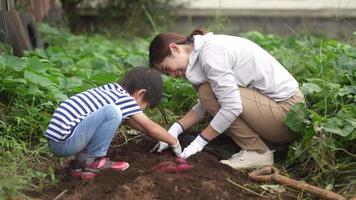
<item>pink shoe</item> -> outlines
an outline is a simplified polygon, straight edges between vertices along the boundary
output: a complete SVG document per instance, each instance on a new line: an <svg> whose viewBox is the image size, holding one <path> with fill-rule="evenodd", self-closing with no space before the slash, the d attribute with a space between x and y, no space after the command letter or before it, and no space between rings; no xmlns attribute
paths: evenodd
<svg viewBox="0 0 356 200"><path fill-rule="evenodd" d="M74 177L78 177L87 180L94 178L101 170L108 169L118 170L123 171L129 168L129 163L121 161L115 162L117 161L110 161L109 158L105 157L101 157L96 160L92 163L88 165L84 165L78 162L79 161L74 161L71 167L71 176Z"/></svg>

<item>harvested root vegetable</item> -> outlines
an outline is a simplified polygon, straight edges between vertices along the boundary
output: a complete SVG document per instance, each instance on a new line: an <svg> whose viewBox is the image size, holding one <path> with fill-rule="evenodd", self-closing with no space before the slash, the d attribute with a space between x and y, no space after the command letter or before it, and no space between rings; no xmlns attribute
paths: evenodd
<svg viewBox="0 0 356 200"><path fill-rule="evenodd" d="M176 162L180 164L187 164L187 162L184 158L178 157L176 157Z"/></svg>
<svg viewBox="0 0 356 200"><path fill-rule="evenodd" d="M189 170L193 168L193 165L187 164L179 164L177 167L179 172Z"/></svg>
<svg viewBox="0 0 356 200"><path fill-rule="evenodd" d="M175 161L169 160L171 161L165 161L161 162L154 166L152 168L153 171L161 173L178 173L183 172L189 170L193 168L193 165L188 164L186 160L178 157L173 160Z"/></svg>

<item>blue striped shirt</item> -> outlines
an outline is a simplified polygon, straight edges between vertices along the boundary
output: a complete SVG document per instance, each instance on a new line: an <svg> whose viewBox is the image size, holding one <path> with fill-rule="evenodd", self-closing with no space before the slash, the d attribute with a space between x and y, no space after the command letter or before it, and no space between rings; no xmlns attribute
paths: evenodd
<svg viewBox="0 0 356 200"><path fill-rule="evenodd" d="M121 111L123 120L132 115L138 113L142 111L137 103L134 98L130 96L128 92L123 89L119 84L113 83L115 84L108 84L82 92L73 96L61 103L54 113L47 129L44 134L46 137L56 141L65 141L71 137L74 129L85 117L91 114L99 109L104 106L110 104L116 104Z"/></svg>

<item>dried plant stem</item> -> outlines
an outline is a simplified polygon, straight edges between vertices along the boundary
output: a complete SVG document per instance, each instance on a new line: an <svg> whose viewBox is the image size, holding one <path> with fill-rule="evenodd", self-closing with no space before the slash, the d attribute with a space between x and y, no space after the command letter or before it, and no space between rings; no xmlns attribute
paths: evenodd
<svg viewBox="0 0 356 200"><path fill-rule="evenodd" d="M120 147L127 144L129 141L138 139L144 137L142 135L139 135L126 139L124 143L115 145L112 145L112 148Z"/></svg>
<svg viewBox="0 0 356 200"><path fill-rule="evenodd" d="M240 184L237 183L233 181L229 178L227 178L225 179L234 185L253 194L263 198L268 198L264 196L245 187L240 185Z"/></svg>
<svg viewBox="0 0 356 200"><path fill-rule="evenodd" d="M67 189L66 189L63 191L52 200L57 200L62 196L69 190Z"/></svg>

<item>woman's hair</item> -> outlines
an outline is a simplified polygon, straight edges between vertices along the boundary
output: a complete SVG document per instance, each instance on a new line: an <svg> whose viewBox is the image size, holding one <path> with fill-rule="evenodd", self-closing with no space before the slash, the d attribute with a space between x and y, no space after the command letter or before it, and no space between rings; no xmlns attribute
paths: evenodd
<svg viewBox="0 0 356 200"><path fill-rule="evenodd" d="M124 78L118 82L127 92L131 95L136 91L143 89L147 90L146 91L143 100L148 103L150 108L152 108L158 105L163 95L163 83L161 75L158 71L145 67L138 66L130 70Z"/></svg>
<svg viewBox="0 0 356 200"><path fill-rule="evenodd" d="M163 59L171 54L171 51L169 47L169 44L173 43L180 44L189 44L194 42L194 35L205 35L204 31L200 29L196 29L191 33L187 36L183 36L183 35L171 32L167 32L159 34L153 39L149 47L149 61L150 67L154 67L154 63L159 63L163 61Z"/></svg>

